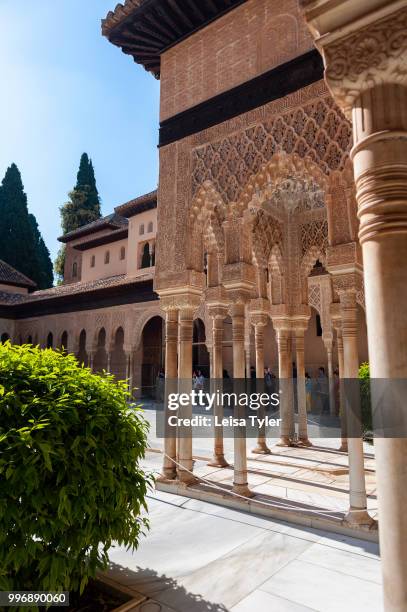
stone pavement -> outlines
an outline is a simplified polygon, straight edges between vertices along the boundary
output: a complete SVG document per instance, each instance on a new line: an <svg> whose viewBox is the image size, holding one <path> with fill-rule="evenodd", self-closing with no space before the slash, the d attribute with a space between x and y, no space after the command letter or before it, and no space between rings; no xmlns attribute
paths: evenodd
<svg viewBox="0 0 407 612"><path fill-rule="evenodd" d="M245 513L177 495L152 490L149 496L150 533L141 542L139 549L133 553L120 547L113 548L110 552L112 564L108 576L122 585L126 585L145 596L146 600L132 610L139 612L297 612L315 610L323 612L357 612L382 610L380 564L377 544L318 530L293 526L286 523ZM159 472L162 457L159 453L148 452L143 467L154 472Z"/></svg>
<svg viewBox="0 0 407 612"><path fill-rule="evenodd" d="M344 517L349 507L349 487L348 458L347 454L336 450L340 445L340 440L329 438L311 440L315 445L311 448L284 448L275 446L276 439L267 440L272 451L272 455L257 455L250 452L255 445L255 439L247 439L248 461L248 480L250 489L256 494L256 499L279 504L278 500L284 500L293 509L304 505L312 509L327 510L325 516L340 519ZM233 468L220 469L207 466L207 459L211 459L213 440L209 438L195 438L193 442L193 453L195 460L194 475L230 490L233 482ZM373 518L377 518L377 504L374 447L365 443L365 477L368 500L368 510ZM154 404L146 404L145 415L150 424L149 444L151 448L158 450L163 449L163 440L156 437ZM225 458L233 464L233 438L224 438Z"/></svg>

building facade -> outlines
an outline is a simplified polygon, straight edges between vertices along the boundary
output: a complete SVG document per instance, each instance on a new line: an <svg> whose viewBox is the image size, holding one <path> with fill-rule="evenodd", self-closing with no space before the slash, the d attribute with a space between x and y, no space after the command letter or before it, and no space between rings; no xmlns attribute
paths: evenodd
<svg viewBox="0 0 407 612"><path fill-rule="evenodd" d="M189 378L197 365L214 378L222 378L225 369L236 378L245 378L253 365L259 379L268 365L285 380L297 369L300 444L309 444L303 390L305 372L312 374L323 364L332 383L335 367L342 378L357 378L360 362L370 360L373 376L407 378L407 324L405 312L395 305L407 302L406 175L406 2L402 0L301 0L203 0L197 1L127 0L103 19L102 34L160 80L159 190L116 208L114 214L61 238L68 245L64 286L29 294L1 292L0 332L22 342L29 340L46 345L65 345L96 370L105 368L127 378L141 390L153 387L158 369L164 367L167 378ZM377 441L379 504L384 565L393 577L385 594L387 610L403 610L407 604L407 553L398 545L407 535L406 500L405 439ZM369 529L373 526L367 511L362 439L351 438L342 442L349 453L350 491L348 523ZM162 481L187 487L193 484L192 436L166 439ZM246 439L238 438L234 448L234 493L248 497ZM292 402L282 406L281 444L292 444ZM214 441L214 464L224 465L223 441L220 435ZM267 441L259 435L257 452L268 452ZM331 405L336 405L330 384Z"/></svg>

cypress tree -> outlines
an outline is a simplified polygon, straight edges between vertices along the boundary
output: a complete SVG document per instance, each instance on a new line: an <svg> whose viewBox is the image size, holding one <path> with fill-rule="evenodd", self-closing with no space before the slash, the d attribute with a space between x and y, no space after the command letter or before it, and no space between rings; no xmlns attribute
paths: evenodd
<svg viewBox="0 0 407 612"><path fill-rule="evenodd" d="M53 267L48 248L47 248L40 232L36 218L33 214L29 214L29 219L33 233L37 262L37 276L33 280L36 282L39 289L45 289L51 287L53 284Z"/></svg>
<svg viewBox="0 0 407 612"><path fill-rule="evenodd" d="M62 229L64 234L75 230L84 225L96 220L101 217L101 211L100 200L97 188L93 165L87 154L83 153L81 157L75 188L69 194L69 200L60 208ZM65 255L65 248L63 245L58 254L54 267L56 272L61 279L63 278Z"/></svg>
<svg viewBox="0 0 407 612"><path fill-rule="evenodd" d="M36 282L39 276L38 261L34 236L28 213L27 199L18 167L13 163L7 170L0 189L1 194L0 199L0 258Z"/></svg>

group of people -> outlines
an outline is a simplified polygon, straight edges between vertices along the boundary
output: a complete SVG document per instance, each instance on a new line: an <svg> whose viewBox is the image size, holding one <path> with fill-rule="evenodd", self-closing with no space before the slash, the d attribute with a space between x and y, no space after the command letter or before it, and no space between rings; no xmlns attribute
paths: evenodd
<svg viewBox="0 0 407 612"><path fill-rule="evenodd" d="M308 372L305 373L306 406L307 412L311 412L321 414L330 414L330 408L329 379L326 374L324 366L320 366L318 370L318 374L316 378L312 378ZM278 386L278 380L276 376L269 367L264 367L264 384L266 393L272 393L276 391ZM194 369L192 375L192 385L194 390L199 390L204 389L205 377L200 369ZM337 414L339 409L339 372L336 368L333 373L334 379L335 405L335 414ZM163 397L165 373L162 368L157 375L157 395L161 400ZM254 385L257 378L254 366L250 366L250 378ZM293 379L297 379L297 371L295 363L293 363ZM293 388L295 404L297 393L296 384ZM223 378L229 378L228 372L224 369Z"/></svg>

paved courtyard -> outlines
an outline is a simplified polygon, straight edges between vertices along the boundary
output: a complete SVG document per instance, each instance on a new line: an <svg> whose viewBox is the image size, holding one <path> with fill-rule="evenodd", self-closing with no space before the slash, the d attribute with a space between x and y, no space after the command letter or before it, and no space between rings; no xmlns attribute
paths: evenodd
<svg viewBox="0 0 407 612"><path fill-rule="evenodd" d="M378 544L307 527L303 527L162 491L151 491L149 498L150 531L133 554L117 546L109 552L112 563L108 576L140 594L144 601L132 610L139 612L251 612L255 611L290 612L310 611L333 612L346 610L358 612L382 610L381 577ZM280 497L291 504L296 503L345 511L348 503L347 456L335 451L338 440L319 441L321 449L274 448L271 456L251 455L248 463L250 487L265 499ZM205 458L210 456L212 441L208 439L194 440L195 474L225 486L232 481L233 470L208 468ZM155 437L155 412L150 408L145 414L151 424L149 451L144 462L144 469L159 474L162 461L162 440ZM376 508L374 461L371 447L366 447L367 484L370 508ZM226 458L233 459L233 440L225 440Z"/></svg>
<svg viewBox="0 0 407 612"><path fill-rule="evenodd" d="M249 453L255 445L255 439L247 439L248 461L248 476L249 486L256 496L256 500L280 505L282 500L293 509L306 506L313 512L318 510L320 515L340 520L347 512L349 505L349 488L348 457L346 453L337 451L341 441L333 438L313 439L314 448L285 448L275 446L277 439L267 440L272 451L272 455L260 455ZM193 453L195 460L194 471L195 475L220 487L230 489L233 482L233 468L215 468L207 466L207 460L211 458L213 446L213 440L209 438L195 438L193 442ZM365 444L365 478L369 512L373 518L377 518L377 504L374 450L372 445ZM163 450L163 439L156 436L156 418L153 404L145 404L145 415L150 424L149 442L152 449ZM233 439L225 438L224 442L226 459L233 465Z"/></svg>
<svg viewBox="0 0 407 612"><path fill-rule="evenodd" d="M110 551L112 566L108 576L144 595L146 600L134 609L140 612L249 612L265 610L275 612L297 612L315 610L323 612L364 611L372 612L382 610L380 564L377 544L312 529L299 527L176 495L160 492L152 492L149 496L150 531L136 552L132 553L119 547ZM148 452L145 462L145 469L159 471L161 463L161 454Z"/></svg>

